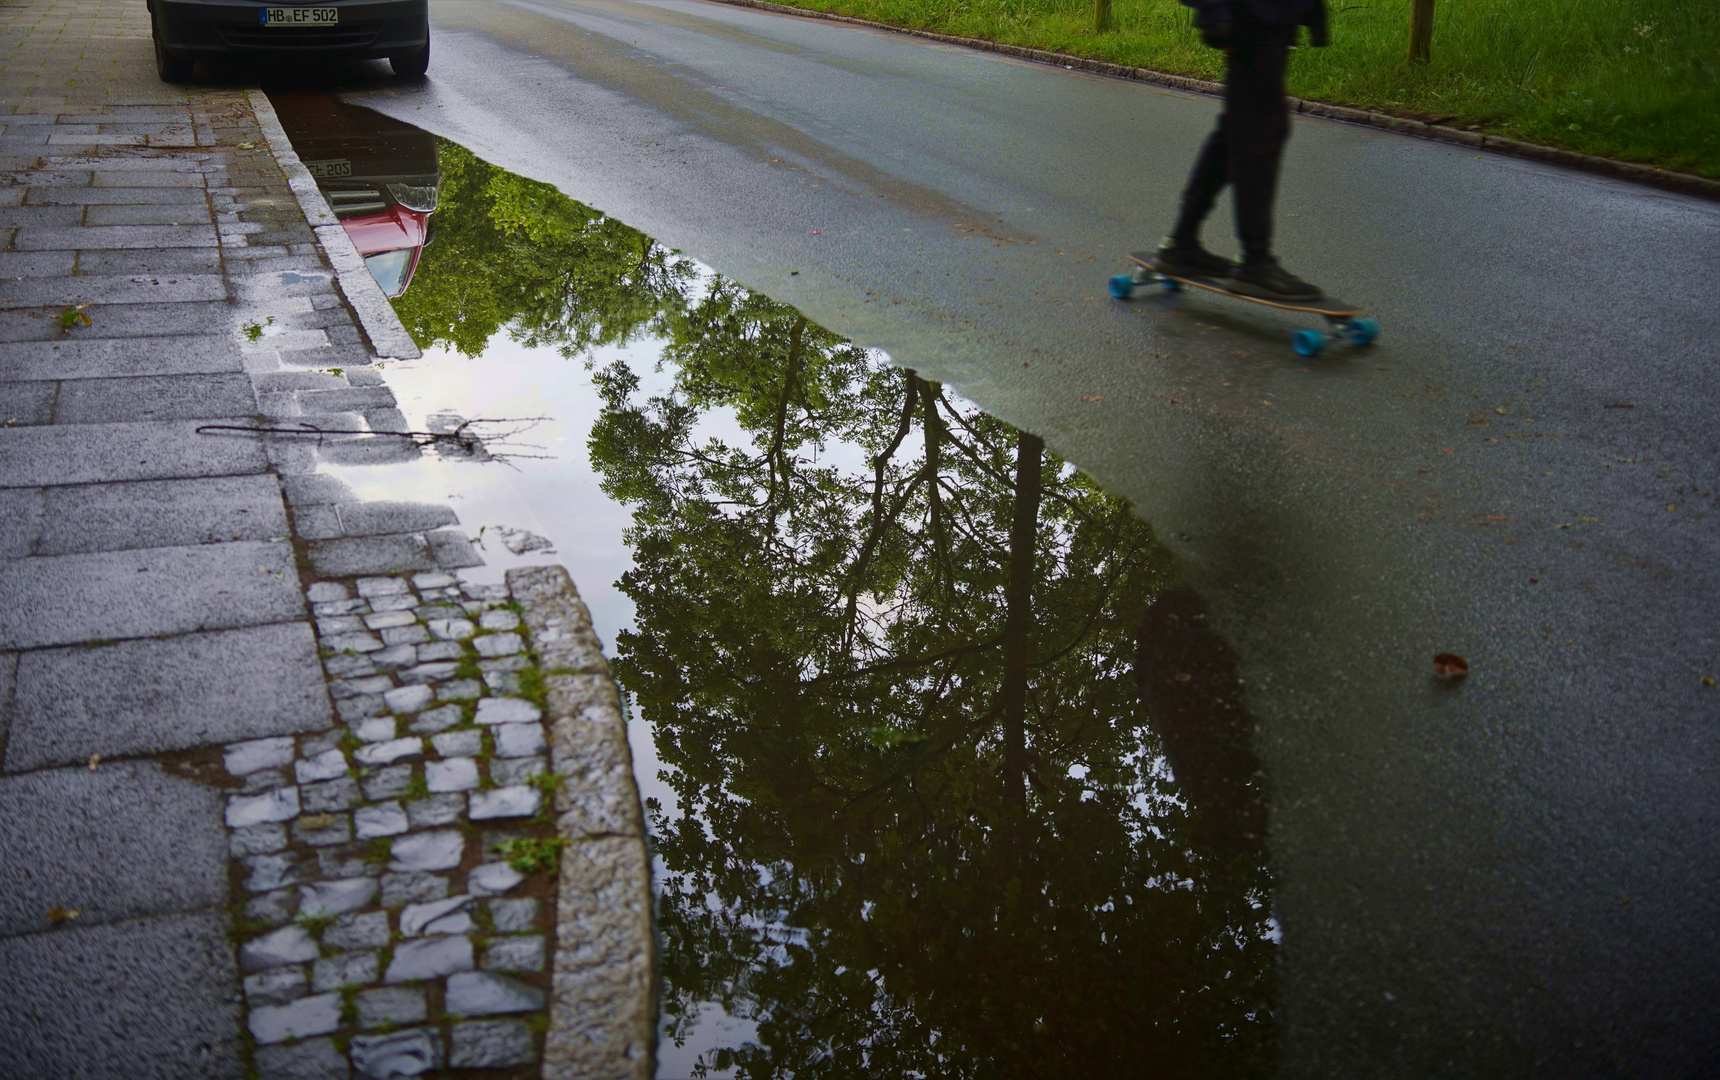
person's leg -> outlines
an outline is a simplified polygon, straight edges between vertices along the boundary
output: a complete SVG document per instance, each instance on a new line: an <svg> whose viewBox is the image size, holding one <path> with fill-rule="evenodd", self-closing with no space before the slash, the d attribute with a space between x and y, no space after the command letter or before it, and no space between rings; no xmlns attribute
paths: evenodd
<svg viewBox="0 0 1720 1080"><path fill-rule="evenodd" d="M1264 26L1251 20L1237 23L1233 35L1234 45L1227 84L1227 113L1229 120L1230 175L1237 233L1244 251L1244 260L1230 275L1229 287L1236 292L1268 299L1303 300L1319 298L1322 290L1286 272L1272 255L1273 209L1280 163L1290 128L1284 80L1288 49L1295 36L1295 27Z"/></svg>
<svg viewBox="0 0 1720 1080"><path fill-rule="evenodd" d="M1203 143L1182 194L1180 212L1170 237L1180 246L1198 246L1201 227L1225 185L1229 182L1230 154L1227 138L1225 115L1221 114L1215 128Z"/></svg>
<svg viewBox="0 0 1720 1080"><path fill-rule="evenodd" d="M1191 275L1224 276L1233 267L1229 260L1206 251L1200 243L1200 229L1225 185L1229 182L1230 160L1226 116L1221 114L1215 128L1202 145L1182 194L1180 211L1174 230L1156 253L1158 263L1168 270Z"/></svg>
<svg viewBox="0 0 1720 1080"><path fill-rule="evenodd" d="M1227 88L1227 112L1231 118L1229 174L1232 184L1237 233L1247 260L1271 255L1272 211L1280 162L1289 127L1284 82L1287 53L1293 28L1265 26L1249 21L1236 24Z"/></svg>

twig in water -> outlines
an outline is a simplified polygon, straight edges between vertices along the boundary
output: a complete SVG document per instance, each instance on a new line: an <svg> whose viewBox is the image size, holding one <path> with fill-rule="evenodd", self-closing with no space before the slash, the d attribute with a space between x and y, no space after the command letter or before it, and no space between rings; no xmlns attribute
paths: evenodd
<svg viewBox="0 0 1720 1080"><path fill-rule="evenodd" d="M508 465L514 459L552 459L552 455L496 452L513 447L544 449L536 444L514 443L514 438L550 418L541 416L525 418L471 419L438 416L431 418L432 422L442 419L459 422L443 431L376 431L364 429L330 429L302 420L294 426L276 425L266 426L223 424L204 424L195 429L198 434L224 432L309 437L317 439L319 444L324 437L404 438L422 450L434 450L442 456L460 458L471 461L498 461Z"/></svg>

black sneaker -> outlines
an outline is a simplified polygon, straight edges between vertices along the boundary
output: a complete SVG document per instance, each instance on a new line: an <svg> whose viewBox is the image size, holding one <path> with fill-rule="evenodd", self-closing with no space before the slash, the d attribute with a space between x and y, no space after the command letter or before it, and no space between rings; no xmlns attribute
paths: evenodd
<svg viewBox="0 0 1720 1080"><path fill-rule="evenodd" d="M1224 278L1232 272L1234 265L1229 259L1207 251L1197 242L1186 245L1178 244L1175 240L1167 238L1155 252L1154 262L1166 271L1183 276L1191 276Z"/></svg>
<svg viewBox="0 0 1720 1080"><path fill-rule="evenodd" d="M1226 287L1232 292L1261 299L1282 302L1313 301L1321 298L1323 294L1320 288L1296 277L1284 269L1274 257L1267 256L1252 262L1237 266L1232 270L1226 282Z"/></svg>

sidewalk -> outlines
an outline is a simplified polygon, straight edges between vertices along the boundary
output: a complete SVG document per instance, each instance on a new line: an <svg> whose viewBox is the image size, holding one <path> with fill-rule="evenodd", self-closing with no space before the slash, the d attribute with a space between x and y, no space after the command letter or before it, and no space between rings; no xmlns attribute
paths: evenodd
<svg viewBox="0 0 1720 1080"><path fill-rule="evenodd" d="M454 573L481 561L444 505L360 502L318 464L397 460L423 453L380 374L376 345L411 348L384 325L392 318L302 174L260 94L223 86L168 87L155 77L143 0L33 0L0 5L0 694L0 1077L456 1076L650 1076L652 1030L649 871L616 690L572 584L558 567L509 572L506 585L465 583ZM374 434L313 439L197 429L302 422Z"/></svg>

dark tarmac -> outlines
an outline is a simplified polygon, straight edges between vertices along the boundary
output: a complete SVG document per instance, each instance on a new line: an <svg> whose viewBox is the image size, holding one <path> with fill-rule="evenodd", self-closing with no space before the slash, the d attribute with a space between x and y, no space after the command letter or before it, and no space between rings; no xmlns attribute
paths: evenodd
<svg viewBox="0 0 1720 1080"><path fill-rule="evenodd" d="M1282 942L1277 1004L1279 1070L1284 1076L1701 1076L1720 1065L1717 738L1717 415L1713 360L1720 321L1720 205L1623 183L1321 120L1296 121L1279 198L1280 250L1288 267L1381 320L1379 343L1304 360L1288 348L1297 319L1206 294L1111 300L1104 280L1167 228L1184 172L1218 107L1213 100L840 25L706 3L441 1L430 78L420 85L355 74L342 96L454 140L501 167L544 181L975 401L1127 497L1180 564L1235 665L1268 784L1269 849ZM1436 677L1432 656L1461 653L1472 667L1461 682ZM1228 206L1222 204L1207 239L1227 252Z"/></svg>

